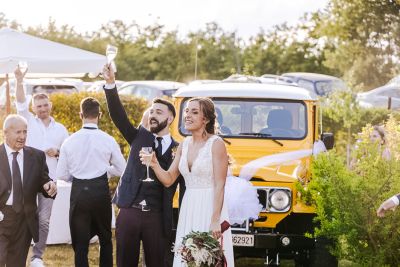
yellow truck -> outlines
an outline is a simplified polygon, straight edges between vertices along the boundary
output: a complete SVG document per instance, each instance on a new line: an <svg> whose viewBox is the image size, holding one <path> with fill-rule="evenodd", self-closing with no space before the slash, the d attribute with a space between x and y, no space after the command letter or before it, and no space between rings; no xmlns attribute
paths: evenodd
<svg viewBox="0 0 400 267"><path fill-rule="evenodd" d="M308 90L295 86L275 83L267 84L255 83L222 82L216 83L190 85L179 89L174 96L174 100L177 116L172 126L171 135L180 142L188 135L183 126L183 111L188 99L199 96L212 98L216 107L221 136L225 141L228 152L234 159L233 174L248 180L257 188L258 198L262 208L258 219L252 220L248 219L241 225L233 225L232 229L235 258L244 257L264 257L266 266L279 265L281 258L290 258L295 260L296 266L337 266L337 261L327 250L326 241L307 237L306 233L313 233L315 212L314 208L303 203L296 186L306 186L310 178L310 166L317 149L315 144L330 149L333 145L333 135L328 133L319 134L319 102L317 96Z"/></svg>

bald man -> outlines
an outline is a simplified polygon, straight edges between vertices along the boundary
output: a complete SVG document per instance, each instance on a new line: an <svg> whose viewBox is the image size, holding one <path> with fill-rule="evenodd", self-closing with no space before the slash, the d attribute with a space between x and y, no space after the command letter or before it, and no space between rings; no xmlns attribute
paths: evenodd
<svg viewBox="0 0 400 267"><path fill-rule="evenodd" d="M37 243L39 234L38 219L36 215L37 211L36 197L38 192L42 192L44 196L54 198L57 190L55 183L48 177L48 169L44 152L25 145L27 134L27 121L22 116L16 115L8 115L5 120L3 126L4 143L0 145L0 266L15 267L24 267L25 265L30 243L32 239Z"/></svg>

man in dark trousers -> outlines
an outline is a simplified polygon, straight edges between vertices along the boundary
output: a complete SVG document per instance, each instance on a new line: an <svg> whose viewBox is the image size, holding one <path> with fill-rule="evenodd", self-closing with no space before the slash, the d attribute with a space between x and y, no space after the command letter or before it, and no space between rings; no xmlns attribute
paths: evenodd
<svg viewBox="0 0 400 267"><path fill-rule="evenodd" d="M57 167L56 178L66 180L73 176L70 201L70 228L73 248L75 255L75 266L80 267L88 267L88 249L90 239L95 235L99 236L100 246L100 267L113 267L112 246L112 234L111 227L112 213L111 200L108 183L108 177L121 175L126 166L126 162L122 155L120 148L115 139L98 128L98 121L101 115L99 102L90 96L81 101L81 110L80 115L83 123L83 127L66 139L61 147L59 161Z"/></svg>
<svg viewBox="0 0 400 267"><path fill-rule="evenodd" d="M42 192L47 197L55 197L57 189L55 183L48 177L48 169L44 152L25 145L27 134L27 121L22 117L18 115L8 115L4 122L3 127L5 142L0 145L0 266L15 267L24 267L32 237L35 242L38 242L39 232L36 198L38 192Z"/></svg>
<svg viewBox="0 0 400 267"><path fill-rule="evenodd" d="M172 138L169 132L169 127L176 115L174 107L169 101L162 99L154 99L149 111L148 124L150 131L141 125L137 128L131 124L118 96L115 80L114 73L110 66L105 66L103 72L106 83L104 87L109 111L113 121L131 147L126 169L119 182L113 201L120 209L116 223L117 263L119 267L137 266L139 258L140 246L140 240L143 244L146 267L154 267L167 266L172 263L171 258L172 223L173 219L172 212L172 200L178 183L180 183L180 195L184 192L183 178L178 179L174 185L168 188L164 187L155 176L154 172L150 169L150 176L154 181L149 182L143 181L146 177L146 168L139 159L139 153L142 147L153 147L160 164L164 169L168 169L173 160L173 151L178 144Z"/></svg>

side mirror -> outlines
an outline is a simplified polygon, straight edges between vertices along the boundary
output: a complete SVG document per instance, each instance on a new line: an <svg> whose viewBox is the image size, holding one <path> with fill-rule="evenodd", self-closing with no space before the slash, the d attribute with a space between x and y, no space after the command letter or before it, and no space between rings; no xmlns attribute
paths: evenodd
<svg viewBox="0 0 400 267"><path fill-rule="evenodd" d="M324 144L327 150L329 150L333 148L334 144L334 137L333 133L322 133L321 136L321 140Z"/></svg>

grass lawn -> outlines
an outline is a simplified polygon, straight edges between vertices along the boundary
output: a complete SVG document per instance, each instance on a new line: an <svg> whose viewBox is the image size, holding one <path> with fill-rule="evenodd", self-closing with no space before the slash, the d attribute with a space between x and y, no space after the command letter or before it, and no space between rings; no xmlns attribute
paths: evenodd
<svg viewBox="0 0 400 267"><path fill-rule="evenodd" d="M73 250L71 245L51 245L47 247L44 257L44 262L47 267L60 267L58 266L67 267L74 267L74 257ZM263 266L264 260L260 259L252 259L244 258L236 261L235 266L238 267L254 267ZM90 245L89 252L89 265L95 267L93 266L98 266L98 262L99 253L98 244L96 243ZM294 264L290 261L283 261L281 266L285 267L294 266ZM115 246L114 249L114 266L116 266L115 261ZM141 266L141 263L138 265Z"/></svg>
<svg viewBox="0 0 400 267"><path fill-rule="evenodd" d="M47 246L43 259L46 266L49 267L74 267L74 254L73 249L71 244L62 244L58 245L51 245ZM89 266L99 266L99 247L98 243L94 243L89 245ZM115 251L116 247L115 242L114 229L113 232L113 246L114 266L116 266L115 259L115 255L116 255ZM31 253L31 250L28 257L27 267L28 266Z"/></svg>
<svg viewBox="0 0 400 267"><path fill-rule="evenodd" d="M60 245L51 245L47 246L44 256L44 262L47 267L74 267L74 255L72 247L70 244L64 244ZM236 267L256 267L263 266L264 260L262 259L257 259L243 258L236 261L235 264ZM95 266L99 266L99 248L98 243L94 243L89 246L89 265L94 267ZM293 261L287 260L281 260L281 267L289 267L294 266ZM340 261L339 266L344 267L353 267L357 266L347 261ZM116 254L115 251L115 241L114 230L113 232L114 267L116 266L115 259ZM27 266L29 266L30 252L28 256ZM141 266L141 258L140 260L139 266Z"/></svg>
<svg viewBox="0 0 400 267"><path fill-rule="evenodd" d="M74 255L72 247L70 244L63 244L59 245L51 245L47 246L44 256L44 262L47 267L74 267ZM98 243L94 243L89 246L89 265L94 267L95 266L99 266L99 248ZM263 266L264 260L260 259L250 259L244 258L236 261L235 266L238 267L254 267ZM285 267L294 266L294 264L290 261L283 261L281 266ZM116 254L115 251L115 238L113 232L114 266L116 266L115 259ZM30 252L28 257L27 266L29 266ZM141 266L141 258L140 260L139 266Z"/></svg>

